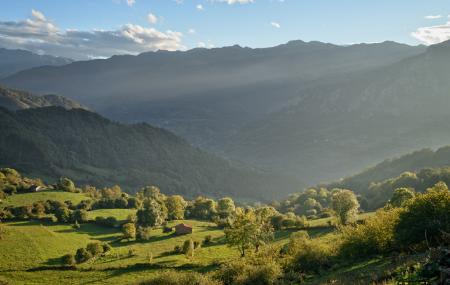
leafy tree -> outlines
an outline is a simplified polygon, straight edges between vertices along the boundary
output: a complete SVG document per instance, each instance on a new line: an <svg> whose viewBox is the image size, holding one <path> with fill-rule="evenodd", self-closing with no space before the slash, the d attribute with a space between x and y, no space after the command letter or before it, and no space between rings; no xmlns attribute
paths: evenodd
<svg viewBox="0 0 450 285"><path fill-rule="evenodd" d="M88 214L86 210L80 209L82 210L77 210L73 211L72 216L72 220L75 221L82 223L88 222Z"/></svg>
<svg viewBox="0 0 450 285"><path fill-rule="evenodd" d="M148 227L152 227L157 226L162 224L166 218L166 216L160 203L153 199L146 199L144 203L144 208L137 211L137 223L139 226Z"/></svg>
<svg viewBox="0 0 450 285"><path fill-rule="evenodd" d="M97 256L103 253L103 248L102 244L97 242L92 242L94 243L90 243L86 246L86 250L93 256Z"/></svg>
<svg viewBox="0 0 450 285"><path fill-rule="evenodd" d="M197 197L190 206L188 210L189 214L189 217L199 219L205 220L209 220L213 218L216 214L216 204L214 200L205 198L203 197Z"/></svg>
<svg viewBox="0 0 450 285"><path fill-rule="evenodd" d="M61 190L68 192L76 192L76 188L74 182L68 178L64 177L62 177L57 184L57 187Z"/></svg>
<svg viewBox="0 0 450 285"><path fill-rule="evenodd" d="M168 219L171 220L180 220L184 218L184 214L186 206L186 203L183 197L179 195L172 195L174 196L169 196L165 201L166 206L168 211Z"/></svg>
<svg viewBox="0 0 450 285"><path fill-rule="evenodd" d="M122 228L123 238L128 240L135 239L136 237L136 227L134 223L127 223L122 226Z"/></svg>
<svg viewBox="0 0 450 285"><path fill-rule="evenodd" d="M419 194L407 203L404 210L400 214L398 223L396 227L396 238L401 245L405 247L423 242L433 246L442 243L443 235L450 232L450 191L445 183L439 182L434 187L430 188L423 194Z"/></svg>
<svg viewBox="0 0 450 285"><path fill-rule="evenodd" d="M334 189L332 192L332 208L335 212L340 223L344 225L356 217L356 215L358 212L359 204L356 195L352 191L344 189Z"/></svg>
<svg viewBox="0 0 450 285"><path fill-rule="evenodd" d="M146 240L150 240L152 236L152 232L150 227L139 227L136 235L138 239L148 241Z"/></svg>
<svg viewBox="0 0 450 285"><path fill-rule="evenodd" d="M395 189L391 199L390 198L389 205L390 205L394 207L402 207L407 201L412 199L415 195L415 192L410 188L398 188L396 189Z"/></svg>
<svg viewBox="0 0 450 285"><path fill-rule="evenodd" d="M45 215L46 208L44 202L36 202L33 204L32 213L33 215L37 217L41 217Z"/></svg>
<svg viewBox="0 0 450 285"><path fill-rule="evenodd" d="M79 248L76 252L75 257L75 259L77 263L82 263L87 261L92 258L92 255L87 249L83 248Z"/></svg>
<svg viewBox="0 0 450 285"><path fill-rule="evenodd" d="M141 199L140 201L139 199L134 197L130 197L129 199L128 197L128 203L127 207L131 209L137 209L141 207L142 205Z"/></svg>
<svg viewBox="0 0 450 285"><path fill-rule="evenodd" d="M230 198L228 196L217 201L217 211L219 215L221 218L225 218L229 217L233 214L235 210L235 206L234 201Z"/></svg>
<svg viewBox="0 0 450 285"><path fill-rule="evenodd" d="M257 220L256 216L253 211L248 211L246 212L242 211L238 211L236 215L235 219L233 223L229 228L225 229L226 240L230 246L236 246L240 252L242 257L245 256L246 251L255 245L258 235L259 229L259 225L257 224Z"/></svg>
<svg viewBox="0 0 450 285"><path fill-rule="evenodd" d="M71 213L71 212L66 205L60 205L55 211L55 217L57 218L58 222L67 223L71 221L72 214Z"/></svg>
<svg viewBox="0 0 450 285"><path fill-rule="evenodd" d="M190 240L186 240L183 244L182 251L186 256L188 258L193 258L194 256L195 247L194 242L192 239L188 239Z"/></svg>

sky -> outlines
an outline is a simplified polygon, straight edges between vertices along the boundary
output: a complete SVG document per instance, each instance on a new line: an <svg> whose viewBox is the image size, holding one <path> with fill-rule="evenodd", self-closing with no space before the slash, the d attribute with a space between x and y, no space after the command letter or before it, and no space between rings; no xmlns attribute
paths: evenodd
<svg viewBox="0 0 450 285"><path fill-rule="evenodd" d="M389 40L414 45L422 44L431 45L450 39L450 0L233 0L0 0L0 47L29 50L38 53L81 59L102 58L118 54L137 54L142 52L160 50L185 50L198 47L209 48L228 46L236 44L254 48L275 46L292 40L319 41L345 45L356 43L371 43Z"/></svg>

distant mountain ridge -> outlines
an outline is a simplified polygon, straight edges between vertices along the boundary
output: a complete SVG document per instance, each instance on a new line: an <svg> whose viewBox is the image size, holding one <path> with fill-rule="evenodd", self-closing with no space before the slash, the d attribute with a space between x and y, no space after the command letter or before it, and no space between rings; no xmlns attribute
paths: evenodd
<svg viewBox="0 0 450 285"><path fill-rule="evenodd" d="M13 111L17 110L33 108L47 107L54 106L58 107L62 107L66 109L74 109L78 108L83 109L87 109L87 108L78 103L74 101L58 95L49 95L37 96L27 92L7 88L0 86L0 106Z"/></svg>
<svg viewBox="0 0 450 285"><path fill-rule="evenodd" d="M126 125L113 122L87 110L79 109L66 110L60 107L50 107L26 109L13 112L0 107L0 167L13 167L27 175L40 177L53 181L62 176L70 177L79 184L89 184L97 186L119 185L129 192L134 192L147 185L157 185L166 193L184 195L188 197L203 195L216 197L231 196L237 199L256 200L266 200L285 195L300 186L296 180L259 171L242 166L234 165L230 162L192 147L186 141L163 129L153 127L147 124Z"/></svg>
<svg viewBox="0 0 450 285"><path fill-rule="evenodd" d="M137 56L125 55L112 57L108 59L77 62L60 67L43 67L21 72L2 81L5 85L30 91L40 94L61 94L85 105L112 119L127 122L145 121L173 131L199 146L221 150L225 138L233 134L246 124L300 101L303 96L299 92L305 83L328 76L353 73L388 65L410 56L416 55L424 51L424 47L413 47L391 42L342 46L318 42L293 41L275 47L254 49L237 46L209 49L198 48L184 52L180 51L172 52L163 51L143 53Z"/></svg>
<svg viewBox="0 0 450 285"><path fill-rule="evenodd" d="M391 42L345 46L316 42L293 41L273 48L253 49L236 46L214 49L196 49L184 52L161 52L145 53L138 56L116 56L106 60L79 62L60 67L45 67L21 72L1 81L6 84L41 93L51 93L67 95L113 119L126 122L144 121L166 128L187 139L193 144L216 152L233 160L239 160L266 170L295 176L308 184L335 180L365 168L382 159L425 147L436 147L450 141L446 93L450 72L444 44L437 52L437 47L410 46Z"/></svg>
<svg viewBox="0 0 450 285"><path fill-rule="evenodd" d="M10 49L0 48L0 78L6 77L20 71L36 67L45 66L58 66L68 64L74 61L67 58L57 57L49 55L41 55L33 53L29 51L23 50L14 50Z"/></svg>

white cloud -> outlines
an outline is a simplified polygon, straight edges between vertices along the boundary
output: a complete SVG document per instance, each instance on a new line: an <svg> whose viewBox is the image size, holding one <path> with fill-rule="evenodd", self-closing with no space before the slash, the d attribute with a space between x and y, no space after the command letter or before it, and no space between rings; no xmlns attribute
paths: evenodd
<svg viewBox="0 0 450 285"><path fill-rule="evenodd" d="M412 36L417 39L423 43L427 45L430 45L440 43L446 41L450 39L450 22L447 22L446 24L427 27L422 27L418 28L415 32L411 33Z"/></svg>
<svg viewBox="0 0 450 285"><path fill-rule="evenodd" d="M21 21L0 21L0 46L7 48L16 48L30 50L34 52L38 52L77 59L82 59L108 57L117 54L136 54L147 51L162 50L177 50L186 48L181 43L182 34L178 32L170 31L163 32L156 29L143 27L139 25L127 24L116 30L94 30L90 31L68 30L61 30L45 17L41 12L33 10L31 18Z"/></svg>
<svg viewBox="0 0 450 285"><path fill-rule="evenodd" d="M198 4L196 7L197 10L202 11L204 10L204 8L202 4Z"/></svg>
<svg viewBox="0 0 450 285"><path fill-rule="evenodd" d="M200 48L206 48L206 43L202 42L200 42L196 45Z"/></svg>
<svg viewBox="0 0 450 285"><path fill-rule="evenodd" d="M281 26L279 23L275 22L271 22L271 24L270 22L271 26L278 29L282 27Z"/></svg>
<svg viewBox="0 0 450 285"><path fill-rule="evenodd" d="M157 16L151 13L150 12L147 16L147 19L150 24L155 24L159 21L158 20Z"/></svg>
<svg viewBox="0 0 450 285"><path fill-rule="evenodd" d="M423 18L431 20L435 19L439 19L442 18L442 15L428 15Z"/></svg>
<svg viewBox="0 0 450 285"><path fill-rule="evenodd" d="M131 7L137 2L134 0L126 0L127 5Z"/></svg>
<svg viewBox="0 0 450 285"><path fill-rule="evenodd" d="M196 34L196 30L192 28L191 27L188 31L189 34Z"/></svg>

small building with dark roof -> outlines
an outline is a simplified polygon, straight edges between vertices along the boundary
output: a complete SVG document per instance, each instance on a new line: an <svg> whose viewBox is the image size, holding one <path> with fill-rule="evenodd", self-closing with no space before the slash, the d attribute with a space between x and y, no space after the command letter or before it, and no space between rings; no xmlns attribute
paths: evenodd
<svg viewBox="0 0 450 285"><path fill-rule="evenodd" d="M180 235L191 234L193 232L193 228L192 226L187 224L182 223L175 226L175 233L176 235Z"/></svg>

